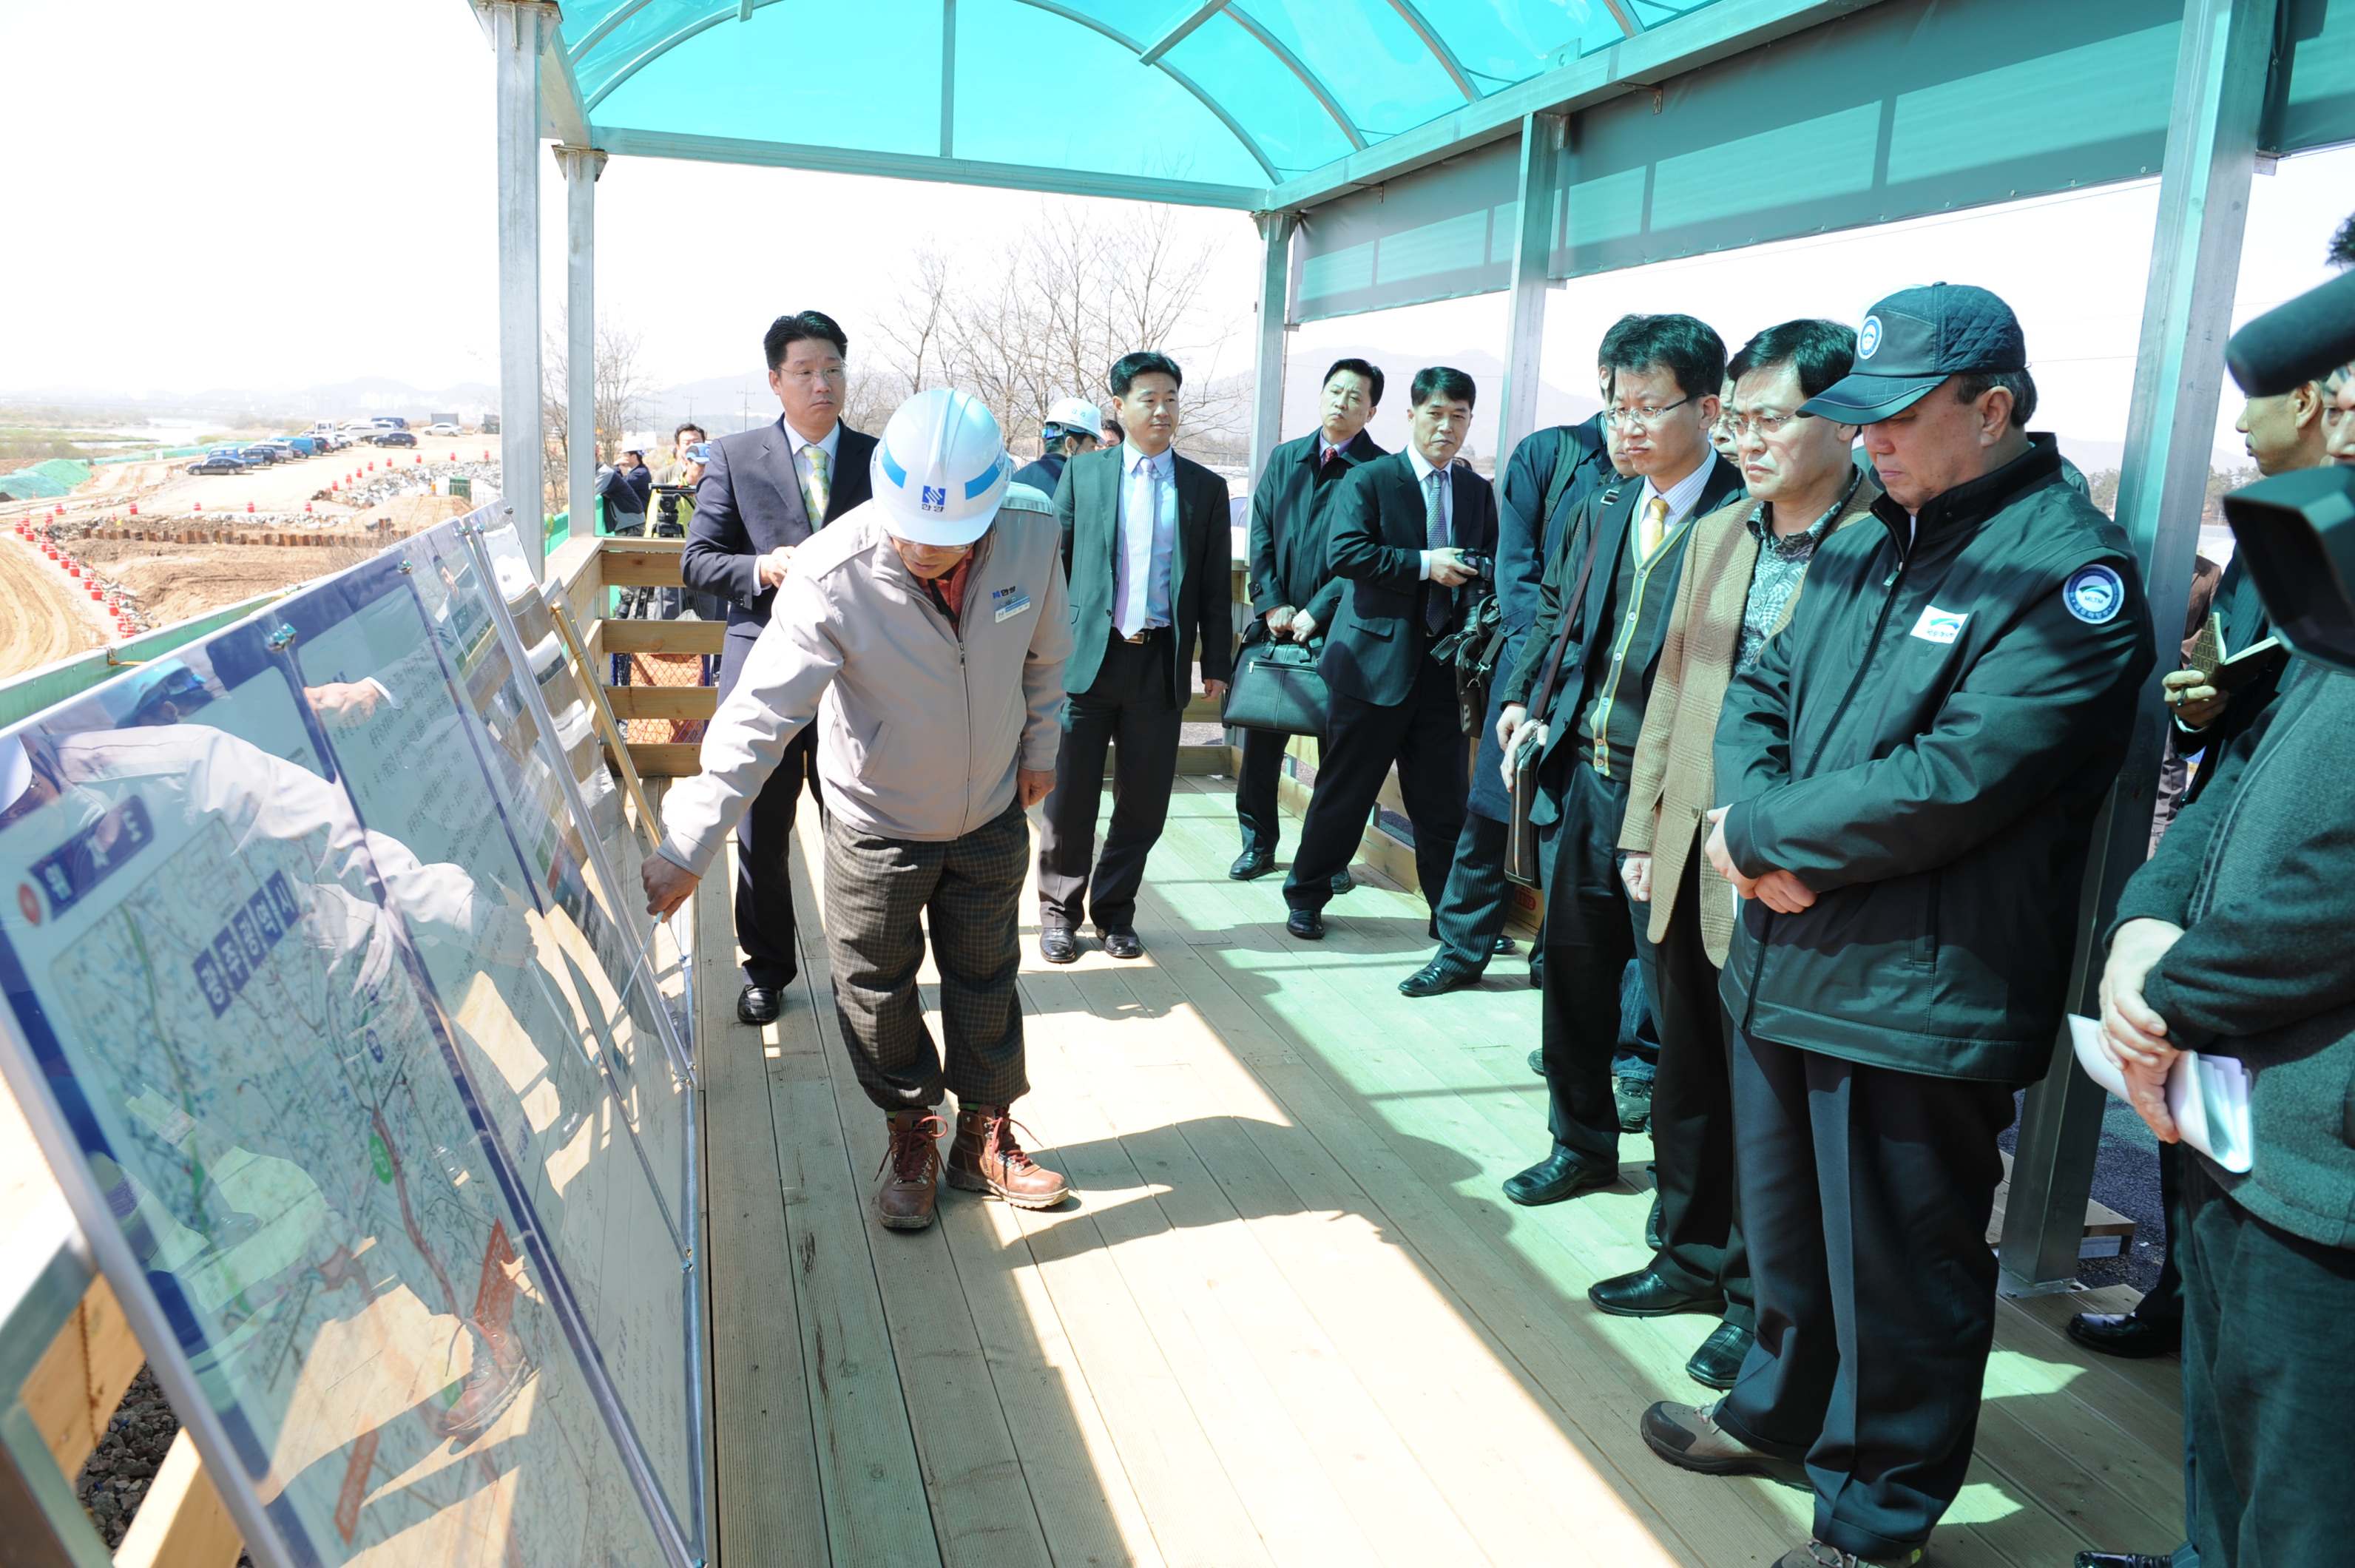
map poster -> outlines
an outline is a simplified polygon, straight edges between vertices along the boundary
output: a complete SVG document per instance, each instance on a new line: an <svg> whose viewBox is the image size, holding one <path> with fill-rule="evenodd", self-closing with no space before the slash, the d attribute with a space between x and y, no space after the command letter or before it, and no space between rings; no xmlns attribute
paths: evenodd
<svg viewBox="0 0 2355 1568"><path fill-rule="evenodd" d="M601 1344L575 1274L602 1287L652 1255L677 1278L676 1235L585 1038L595 1036L559 953L544 965L545 912L493 872L512 847L487 836L411 848L360 811L289 645L322 629L323 616L264 613L0 734L0 987L6 995L0 1059L257 1563L278 1564L692 1564L701 1557L699 1483L674 1501L642 1442L677 1447L692 1348L655 1358L686 1375L628 1408L612 1370L630 1349ZM549 1211L541 1148L517 1150L488 1083L498 1064L485 1034L503 1030L501 1051L528 1051L571 1108L609 1135ZM479 980L509 958L503 1004L469 1015L439 980ZM677 1334L660 1315L636 1325L602 1312L616 1336ZM469 968L426 962L438 949L493 954Z"/></svg>

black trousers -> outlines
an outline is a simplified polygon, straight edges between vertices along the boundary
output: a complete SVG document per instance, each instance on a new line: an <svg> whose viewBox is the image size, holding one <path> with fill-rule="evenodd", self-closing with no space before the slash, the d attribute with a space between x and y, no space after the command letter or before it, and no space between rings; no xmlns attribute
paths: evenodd
<svg viewBox="0 0 2355 1568"><path fill-rule="evenodd" d="M1300 845L1284 889L1288 907L1319 911L1331 898L1331 880L1354 859L1383 783L1395 763L1403 802L1412 829L1418 883L1428 905L1437 910L1466 811L1468 786L1466 739L1462 732L1453 671L1426 657L1405 703L1376 705L1337 692L1331 694L1330 738L1321 746L1315 789L1301 829Z"/></svg>
<svg viewBox="0 0 2355 1568"><path fill-rule="evenodd" d="M1651 1105L1655 1176L1660 1208L1660 1247L1653 1266L1688 1290L1724 1293L1724 1320L1743 1328L1754 1325L1754 1311L1748 1261L1741 1230L1729 1041L1730 1034L1719 992L1719 969L1709 960L1699 916L1700 873L1708 865L1697 841L1677 889L1654 888L1654 897L1675 900L1668 932L1657 946L1647 939L1648 905L1632 905L1644 981L1660 1040ZM1727 896L1724 883L1711 872L1711 894Z"/></svg>
<svg viewBox="0 0 2355 1568"><path fill-rule="evenodd" d="M1625 809L1625 785L1598 774L1585 761L1573 757L1565 763L1559 819L1547 829L1540 845L1546 902L1543 944L1541 1047L1549 1093L1549 1126L1556 1143L1572 1150L1582 1161L1616 1171L1620 1132L1611 1070L1621 1035L1623 978L1636 952L1631 905L1619 875L1616 846Z"/></svg>
<svg viewBox="0 0 2355 1568"><path fill-rule="evenodd" d="M2324 1245L2283 1231L2255 1217L2227 1196L2200 1157L2184 1156L2185 1420L2197 1461L2193 1468L2195 1542L2202 1568L2272 1568L2347 1562L2355 1549L2355 1434L2348 1412L2355 1403L2355 1366L2339 1348L2347 1323L2355 1320L2355 1250Z"/></svg>
<svg viewBox="0 0 2355 1568"><path fill-rule="evenodd" d="M1183 710L1174 699L1171 634L1164 628L1139 645L1111 636L1097 677L1087 691L1068 698L1054 784L1043 806L1038 876L1042 925L1077 928L1089 914L1100 929L1131 928L1147 859L1164 827L1175 773ZM1096 859L1094 833L1107 745L1114 746L1114 808L1101 859Z"/></svg>
<svg viewBox="0 0 2355 1568"><path fill-rule="evenodd" d="M1009 1104L1028 1092L1023 1021L1016 983L1019 965L1018 904L1029 843L1028 820L1018 803L982 827L946 842L911 842L859 834L837 818L826 824L826 935L837 1012L858 1080L872 1103L887 1111L930 1109L951 1092L964 1109ZM928 938L937 970L945 1051L935 1046L917 985Z"/></svg>
<svg viewBox="0 0 2355 1568"><path fill-rule="evenodd" d="M1467 809L1435 913L1441 946L1439 957L1475 974L1485 970L1492 956L1496 939L1502 932L1508 914L1508 884L1504 872L1508 826Z"/></svg>
<svg viewBox="0 0 2355 1568"><path fill-rule="evenodd" d="M1236 806L1244 853L1273 856L1279 847L1281 825L1278 791L1283 759L1291 737L1267 731L1247 730L1242 731L1241 757L1237 784Z"/></svg>
<svg viewBox="0 0 2355 1568"><path fill-rule="evenodd" d="M742 970L749 984L768 987L787 986L797 975L796 925L789 859L797 808L805 782L823 810L816 768L815 725L796 736L740 822L736 834L739 848L735 916L738 943L747 955Z"/></svg>
<svg viewBox="0 0 2355 1568"><path fill-rule="evenodd" d="M1993 1329L1998 1264L1985 1235L2002 1168L1996 1138L2015 1115L2011 1085L1938 1078L1864 1065L1734 1033L1733 1080L1742 1210L1756 1298L1757 1340L1715 1419L1735 1436L1764 1451L1806 1462L1816 1493L1814 1534L1827 1544L1863 1557L1894 1555L1923 1543L1966 1481Z"/></svg>

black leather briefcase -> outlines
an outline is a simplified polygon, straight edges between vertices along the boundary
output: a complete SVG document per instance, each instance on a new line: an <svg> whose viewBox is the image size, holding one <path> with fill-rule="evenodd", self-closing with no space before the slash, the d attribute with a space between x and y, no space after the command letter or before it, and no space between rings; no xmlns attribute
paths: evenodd
<svg viewBox="0 0 2355 1568"><path fill-rule="evenodd" d="M1288 641L1251 643L1243 647L1223 709L1223 722L1230 727L1327 739L1329 735L1330 706L1327 687L1317 667L1319 645Z"/></svg>

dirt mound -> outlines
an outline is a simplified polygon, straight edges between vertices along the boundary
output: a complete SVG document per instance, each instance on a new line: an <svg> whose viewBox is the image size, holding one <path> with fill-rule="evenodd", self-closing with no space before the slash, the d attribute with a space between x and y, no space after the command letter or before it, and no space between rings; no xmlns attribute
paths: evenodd
<svg viewBox="0 0 2355 1568"><path fill-rule="evenodd" d="M250 545L196 545L93 539L79 547L81 558L133 594L137 607L152 624L167 624L265 592L276 591L357 565L377 552L373 543L306 548Z"/></svg>
<svg viewBox="0 0 2355 1568"><path fill-rule="evenodd" d="M95 617L80 610L70 596L66 580L53 565L12 533L0 535L0 678L35 668L101 645L104 639Z"/></svg>

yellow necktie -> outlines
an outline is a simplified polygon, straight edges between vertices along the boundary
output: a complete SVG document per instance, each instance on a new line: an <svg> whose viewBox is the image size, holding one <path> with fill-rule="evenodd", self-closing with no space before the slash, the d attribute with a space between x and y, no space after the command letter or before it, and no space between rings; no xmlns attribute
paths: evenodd
<svg viewBox="0 0 2355 1568"><path fill-rule="evenodd" d="M827 471L827 455L823 448L813 445L805 448L811 470L802 483L810 526L815 530L823 527L830 493Z"/></svg>
<svg viewBox="0 0 2355 1568"><path fill-rule="evenodd" d="M1639 519L1638 535L1638 564L1648 561L1659 549L1665 538L1668 509L1668 503L1664 496L1655 496L1645 506Z"/></svg>

